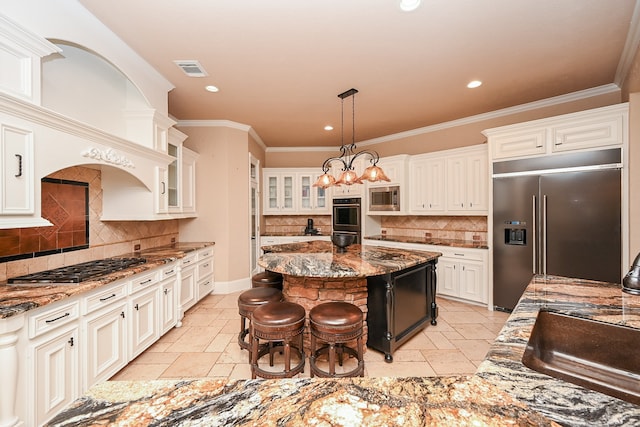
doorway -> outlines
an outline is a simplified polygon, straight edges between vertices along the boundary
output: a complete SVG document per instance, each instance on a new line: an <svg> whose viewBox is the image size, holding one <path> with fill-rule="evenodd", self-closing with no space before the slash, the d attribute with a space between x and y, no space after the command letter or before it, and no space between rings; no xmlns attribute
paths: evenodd
<svg viewBox="0 0 640 427"><path fill-rule="evenodd" d="M260 255L260 247L259 243L260 233L260 192L259 188L260 183L259 176L259 160L249 154L250 188L250 273L251 276L259 272L260 269L257 263L257 260Z"/></svg>

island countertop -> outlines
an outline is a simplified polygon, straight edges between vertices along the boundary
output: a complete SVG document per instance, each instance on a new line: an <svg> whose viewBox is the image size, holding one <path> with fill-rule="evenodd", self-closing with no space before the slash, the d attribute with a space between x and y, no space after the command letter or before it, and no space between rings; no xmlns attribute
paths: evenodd
<svg viewBox="0 0 640 427"><path fill-rule="evenodd" d="M336 278L350 278L374 276L396 272L420 264L425 263L438 258L442 254L437 252L419 251L356 244L350 245L344 253L339 253L331 242L316 240L311 241L261 247L266 253L258 259L258 264L265 269L279 273L294 276Z"/></svg>

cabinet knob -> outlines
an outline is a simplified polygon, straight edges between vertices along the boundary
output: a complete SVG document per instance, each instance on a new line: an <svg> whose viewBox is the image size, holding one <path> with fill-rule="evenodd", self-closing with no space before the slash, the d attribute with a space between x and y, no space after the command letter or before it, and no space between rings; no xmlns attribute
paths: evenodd
<svg viewBox="0 0 640 427"><path fill-rule="evenodd" d="M133 307L138 311L139 311L139 305L137 304Z"/></svg>
<svg viewBox="0 0 640 427"><path fill-rule="evenodd" d="M74 345L74 337L71 337L68 341L68 342L72 348Z"/></svg>
<svg viewBox="0 0 640 427"><path fill-rule="evenodd" d="M169 290L165 288L164 290L164 294L167 295L169 291Z"/></svg>
<svg viewBox="0 0 640 427"><path fill-rule="evenodd" d="M120 314L123 319L125 318L125 313L126 312L122 311L121 314Z"/></svg>

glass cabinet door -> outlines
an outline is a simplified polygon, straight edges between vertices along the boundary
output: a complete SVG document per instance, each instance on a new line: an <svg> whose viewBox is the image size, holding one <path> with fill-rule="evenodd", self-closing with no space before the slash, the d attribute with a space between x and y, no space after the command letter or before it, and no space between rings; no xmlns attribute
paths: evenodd
<svg viewBox="0 0 640 427"><path fill-rule="evenodd" d="M275 176L268 176L268 205L270 209L278 209L278 178Z"/></svg>
<svg viewBox="0 0 640 427"><path fill-rule="evenodd" d="M312 209L311 188L311 177L308 175L302 175L300 178L300 208L305 209Z"/></svg>
<svg viewBox="0 0 640 427"><path fill-rule="evenodd" d="M288 209L293 209L293 176L283 176L283 208Z"/></svg>
<svg viewBox="0 0 640 427"><path fill-rule="evenodd" d="M168 154L175 158L168 166L168 207L178 207L178 147L172 144L168 144Z"/></svg>

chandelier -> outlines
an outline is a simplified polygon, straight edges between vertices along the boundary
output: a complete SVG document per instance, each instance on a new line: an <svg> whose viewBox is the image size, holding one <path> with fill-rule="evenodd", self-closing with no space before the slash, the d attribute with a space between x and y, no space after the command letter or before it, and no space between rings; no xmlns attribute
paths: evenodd
<svg viewBox="0 0 640 427"><path fill-rule="evenodd" d="M322 165L323 174L318 179L314 186L325 189L332 186L361 184L366 180L371 182L382 181L391 181L377 164L379 160L379 156L377 152L370 150L363 150L356 153L355 134L355 95L359 91L353 88L338 95L341 100L342 131L341 140L340 155L326 159ZM350 144L345 145L344 140L344 99L352 96L352 140ZM364 170L362 175L358 176L353 165L354 162L357 158L369 156L370 165ZM337 180L330 172L330 167L333 162L337 162L342 165L341 173Z"/></svg>

